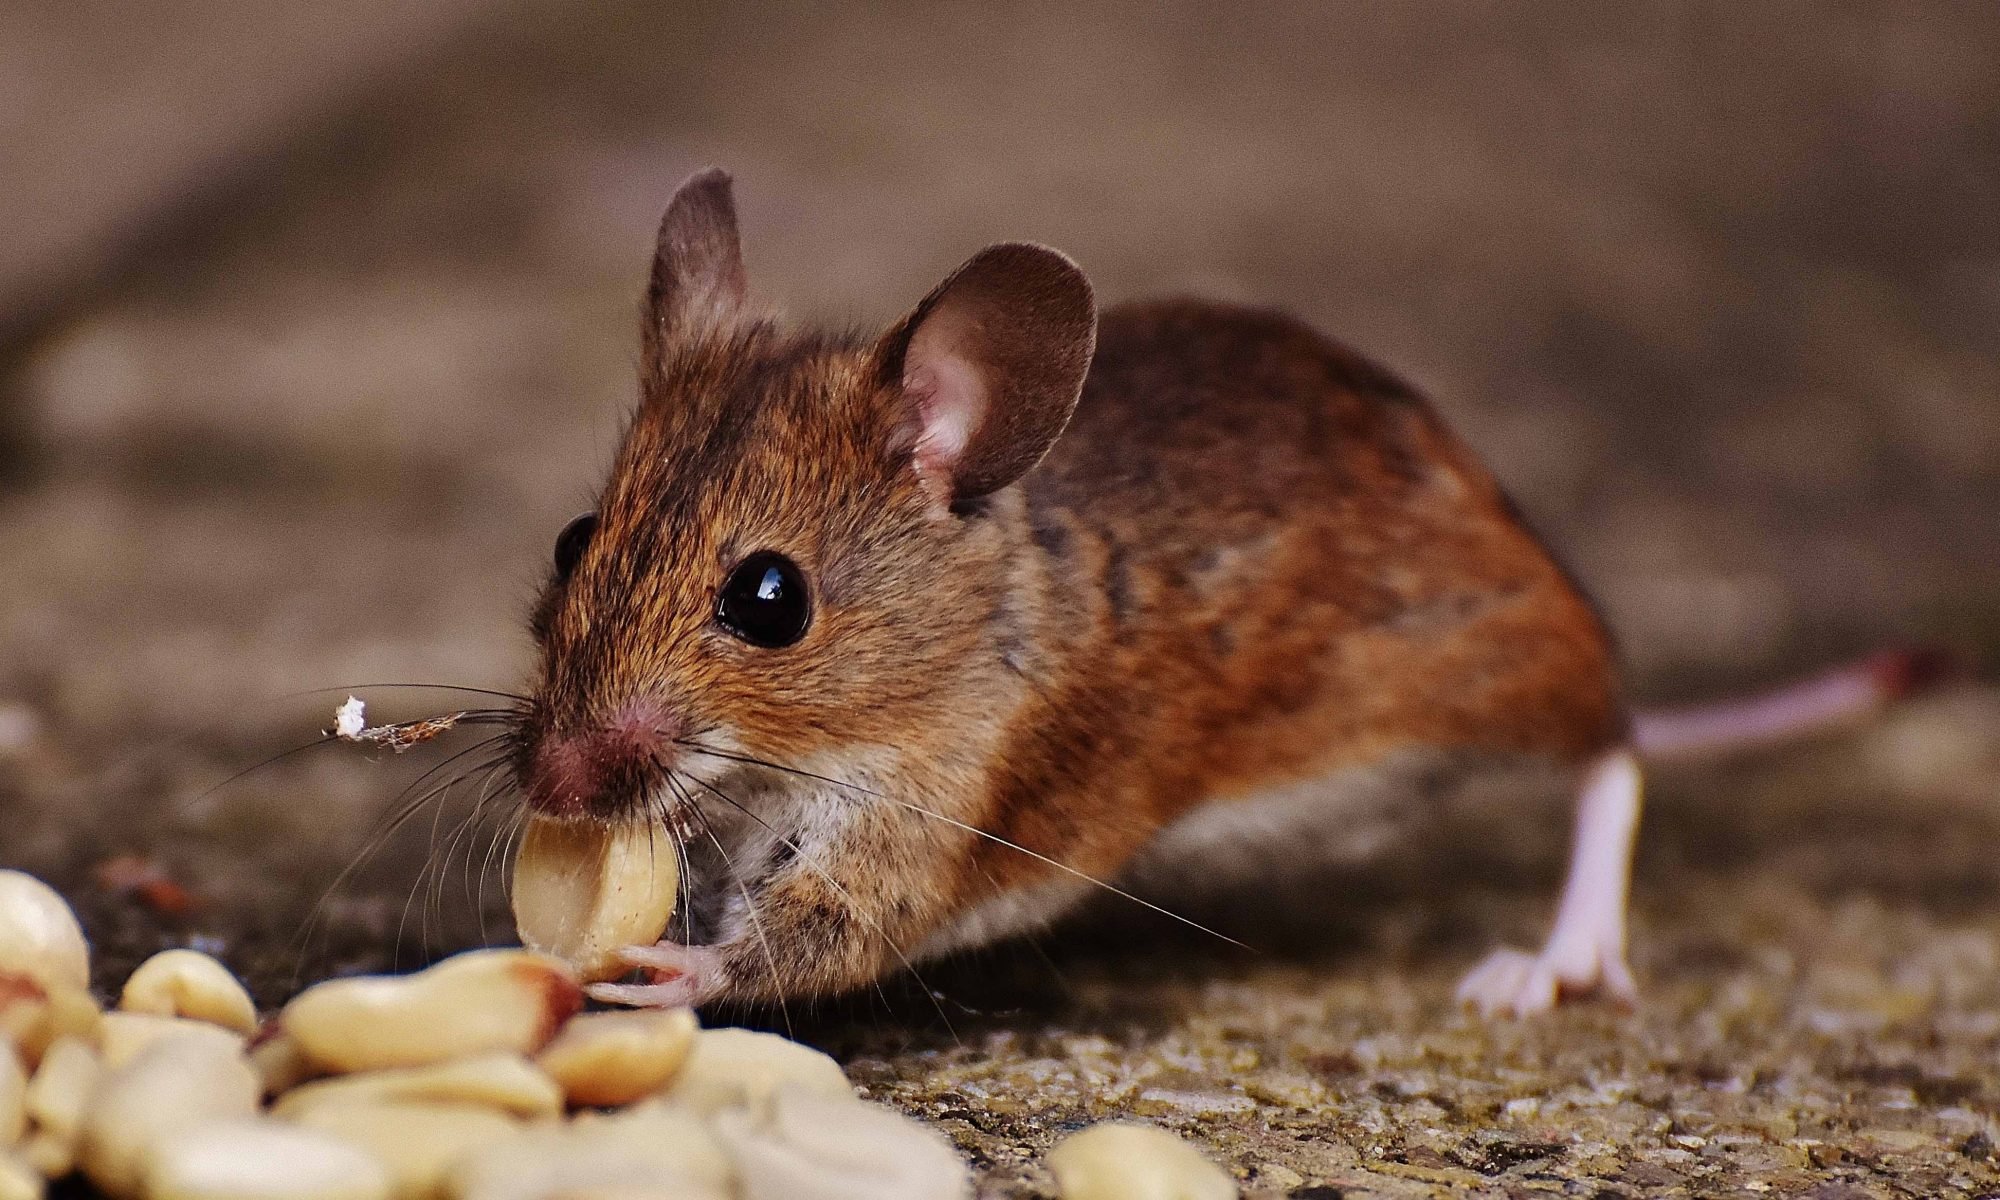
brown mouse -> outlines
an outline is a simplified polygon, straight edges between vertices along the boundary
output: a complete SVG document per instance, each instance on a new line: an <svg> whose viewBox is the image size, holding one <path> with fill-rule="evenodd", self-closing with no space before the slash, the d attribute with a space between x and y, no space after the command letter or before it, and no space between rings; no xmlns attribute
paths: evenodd
<svg viewBox="0 0 2000 1200"><path fill-rule="evenodd" d="M1174 882L1245 870L1344 821L1356 794L1389 795L1418 775L1487 761L1549 763L1574 777L1580 800L1570 871L1550 938L1537 954L1500 950L1466 978L1461 997L1487 1011L1536 1012L1568 994L1636 995L1625 955L1625 892L1642 787L1639 763L1605 625L1476 458L1407 383L1287 315L1180 298L1097 310L1089 282L1062 253L1032 244L996 244L973 256L888 330L868 336L787 327L749 306L728 175L708 170L682 185L664 218L645 304L641 400L594 513L565 528L534 621L540 668L517 738L517 771L536 812L581 821L661 820L681 834L690 867L677 940L629 952L650 982L599 985L599 998L644 1005L779 1000L845 993L919 960L1042 926L1105 882L1171 906Z"/></svg>

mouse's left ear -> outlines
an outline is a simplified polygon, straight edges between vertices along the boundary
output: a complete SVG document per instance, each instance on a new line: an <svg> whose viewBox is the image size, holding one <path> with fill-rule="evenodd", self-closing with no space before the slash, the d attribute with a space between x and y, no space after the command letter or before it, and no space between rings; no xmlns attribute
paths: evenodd
<svg viewBox="0 0 2000 1200"><path fill-rule="evenodd" d="M674 194L660 225L645 305L644 338L647 362L658 362L660 349L682 338L697 336L729 322L743 305L747 290L729 174L712 167L688 178Z"/></svg>
<svg viewBox="0 0 2000 1200"><path fill-rule="evenodd" d="M1066 426L1078 400L1095 345L1096 313L1091 287L1078 267L1060 252L1033 244L1003 243L982 250L941 283L878 343L874 354L882 382L900 398L895 450L913 450L916 469L942 498L959 502L992 493L1019 479L1042 458Z"/></svg>

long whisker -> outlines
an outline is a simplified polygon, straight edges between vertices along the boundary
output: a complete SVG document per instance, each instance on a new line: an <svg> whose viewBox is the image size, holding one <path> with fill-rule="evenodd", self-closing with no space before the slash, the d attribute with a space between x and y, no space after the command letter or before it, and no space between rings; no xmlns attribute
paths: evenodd
<svg viewBox="0 0 2000 1200"><path fill-rule="evenodd" d="M419 936L417 951L420 964L431 945L429 933L430 897L437 860L442 817L450 790L459 781L456 775L442 785L435 804L431 808L432 820L425 858L413 880L400 916L393 945L393 965L400 968L406 929L413 907L419 917ZM419 895L424 898L422 904L418 904Z"/></svg>
<svg viewBox="0 0 2000 1200"><path fill-rule="evenodd" d="M669 807L668 802L647 792L640 801L649 822L647 845L650 872L657 877L657 839L653 834L653 826L666 827L669 823ZM690 886L690 869L685 855L677 848L675 852L675 868L678 890L675 903L678 910ZM672 926L673 913L669 913L669 931Z"/></svg>
<svg viewBox="0 0 2000 1200"><path fill-rule="evenodd" d="M444 896L452 860L458 847L463 845L462 896L467 907L472 909L479 920L481 940L484 944L484 912L478 909L473 894L473 854L478 832L484 818L494 772L504 766L504 760L485 767L469 813L458 825L447 842L446 853L433 890L432 899L441 933L444 927Z"/></svg>
<svg viewBox="0 0 2000 1200"><path fill-rule="evenodd" d="M983 829L872 789L812 772L746 756L729 754L679 740L679 744L697 753L813 779L891 803L917 814L940 821L994 843L1014 850L1118 897L1148 909L1198 931L1254 953L1253 947L1053 858Z"/></svg>
<svg viewBox="0 0 2000 1200"><path fill-rule="evenodd" d="M490 944L485 922L488 880L493 876L496 856L504 838L511 839L511 830L517 823L525 820L526 808L517 806L509 810L489 840L487 849L479 871L478 893L474 904L479 915L481 943ZM504 766L496 768L504 782L495 796L505 797L514 790L513 782L507 778ZM490 770L486 787L496 775ZM509 859L503 858L501 862L504 868Z"/></svg>
<svg viewBox="0 0 2000 1200"><path fill-rule="evenodd" d="M365 690L392 689L451 691L502 699L510 702L508 709L481 710L494 717L506 713L507 719L517 721L534 706L534 698L512 692L462 685L398 681L394 682L359 683L285 693L265 693L251 699L253 704L266 705L292 699ZM288 750L242 770L180 805L185 810L244 777L295 754L333 739L323 737L305 745ZM204 736L200 731L189 731L183 728L172 735L149 739L130 753L119 758L123 761L164 750L185 748Z"/></svg>
<svg viewBox="0 0 2000 1200"><path fill-rule="evenodd" d="M643 798L656 823L667 828L675 843L681 894L677 901L682 923L680 940L685 942L692 927L692 890L696 882L685 836L681 835L682 823L666 798L658 796L649 789ZM648 756L678 800L685 804L686 797L674 784L673 773L658 754ZM649 838L649 853L655 853L653 840Z"/></svg>
<svg viewBox="0 0 2000 1200"><path fill-rule="evenodd" d="M425 896L425 903L420 909L419 950L420 956L430 948L429 927L433 873L437 861L439 836L446 806L445 801L453 787L467 776L462 770L442 785L437 802L432 809L432 821L427 855L404 909L403 924L399 924L396 943L400 954L403 926L407 921L410 906L420 892Z"/></svg>
<svg viewBox="0 0 2000 1200"><path fill-rule="evenodd" d="M305 954L310 945L314 929L325 917L327 904L355 873L381 851L401 828L451 784L446 781L401 804L401 797L407 795L417 784L405 788L398 798L401 807L382 822L357 853L320 895L301 928L295 970L295 979L303 975ZM420 776L419 782L460 759L506 740L507 734L490 736L458 752Z"/></svg>
<svg viewBox="0 0 2000 1200"><path fill-rule="evenodd" d="M657 796L650 788L642 791L640 801L654 823L666 829L674 842L677 877L680 881L679 888L682 894L676 901L677 906L684 906L686 893L691 884L692 872L684 841L679 835L667 799ZM650 862L657 854L657 840L649 835L647 844ZM649 755L652 765L666 775L665 765L657 755Z"/></svg>
<svg viewBox="0 0 2000 1200"><path fill-rule="evenodd" d="M684 776L724 801L771 833L843 898L852 913L869 927L894 954L931 1001L943 1023L957 1044L963 1044L937 996L936 992L918 971L902 949L861 906L848 890L795 842L772 826L759 815L697 776Z"/></svg>
<svg viewBox="0 0 2000 1200"><path fill-rule="evenodd" d="M432 870L438 869L437 844L444 806L442 801L451 789L476 773L505 760L503 755L486 762L482 762L456 774L432 790L439 802L433 814L431 848L404 907L395 938L396 956L399 961L401 947L411 908L420 893L428 896ZM420 910L420 952L429 947L428 907ZM446 849L448 866L450 847L448 842ZM463 821L457 828L462 829Z"/></svg>
<svg viewBox="0 0 2000 1200"><path fill-rule="evenodd" d="M1139 905L1191 928L1245 950L1255 952L1247 944L1057 860L1002 837L950 817L899 799L889 798L891 802L907 810L948 824L997 844L1017 851L1125 900Z"/></svg>
<svg viewBox="0 0 2000 1200"><path fill-rule="evenodd" d="M723 860L725 870L735 881L773 980L779 977L775 956L768 939L763 921L745 881L735 868L733 860L715 832L709 819L680 784L674 773L669 772L666 777L669 786L684 807L694 815L706 836ZM789 1037L797 1038L787 1003L781 990L776 993L778 1006Z"/></svg>
<svg viewBox="0 0 2000 1200"><path fill-rule="evenodd" d="M272 700L300 699L308 697L366 690L389 690L394 689L450 691L506 699L520 705L533 704L532 698L518 693L472 686L435 683L405 682L374 682L370 683L351 683L304 690L272 696Z"/></svg>
<svg viewBox="0 0 2000 1200"><path fill-rule="evenodd" d="M407 797L443 772L470 755L508 742L510 735L505 733L488 736L456 752L425 770L401 790L391 804L399 804Z"/></svg>
<svg viewBox="0 0 2000 1200"><path fill-rule="evenodd" d="M494 797L494 783L497 775L504 770L506 765L503 761L485 769L474 797L470 822L464 842L461 895L465 904L475 914L481 945L487 942L486 915L481 901L484 891L485 877L484 872L490 865L490 858L475 859L480 836L488 823L489 807ZM475 881L475 866L478 873Z"/></svg>
<svg viewBox="0 0 2000 1200"><path fill-rule="evenodd" d="M679 827L670 817L665 799L649 795L647 800L655 806L655 815L659 825L665 827L672 841L676 859L676 867L684 893L682 899L684 913L691 911L685 893L693 885L693 872L685 838L681 835ZM657 850L653 839L648 837L649 854L656 854Z"/></svg>
<svg viewBox="0 0 2000 1200"><path fill-rule="evenodd" d="M510 819L501 853L501 862L511 864L515 856L519 840L525 830L529 817L528 809L524 805L515 809ZM502 895L511 902L512 896L512 871L502 871Z"/></svg>
<svg viewBox="0 0 2000 1200"><path fill-rule="evenodd" d="M438 869L432 878L420 933L427 952L434 944L431 939L430 928L434 918L441 938L444 930L444 899L451 863L468 828L477 818L476 810L460 819L446 839L444 855Z"/></svg>
<svg viewBox="0 0 2000 1200"><path fill-rule="evenodd" d="M1043 943L1043 937L1048 931L1049 921L1043 920L1039 929L1033 928L1024 929L1014 935L1015 939L1024 943L1039 957L1065 995L1073 998L1076 994L1076 989ZM991 889L990 894L997 897L1003 894L1004 888L985 866L981 865L979 869Z"/></svg>
<svg viewBox="0 0 2000 1200"><path fill-rule="evenodd" d="M484 828L488 805L492 798L496 773L504 768L505 763L499 763L486 769L475 794L462 871L462 898L477 918L481 945L486 943L485 913L479 899L475 896L474 857L479 833ZM482 894L484 882L483 868L490 865L490 859L483 862L482 871L477 882Z"/></svg>
<svg viewBox="0 0 2000 1200"><path fill-rule="evenodd" d="M313 740L274 754L234 773L179 805L180 812L184 815L226 788L257 772L292 758L309 750L340 740L331 734L323 734Z"/></svg>
<svg viewBox="0 0 2000 1200"><path fill-rule="evenodd" d="M345 740L332 733L326 733L312 740L277 753L241 769L195 795L178 803L175 808L184 815L222 791L252 775L318 747ZM455 724L478 725L511 724L518 720L518 714L511 709L478 709L456 714Z"/></svg>
<svg viewBox="0 0 2000 1200"><path fill-rule="evenodd" d="M403 789L392 803L401 806L380 824L361 850L321 896L307 922L307 932L328 899L357 870L378 852L397 831L437 794L436 788L404 803L404 799L425 781L460 759L506 740L505 734L490 736L459 751L430 768Z"/></svg>
<svg viewBox="0 0 2000 1200"><path fill-rule="evenodd" d="M757 766L823 782L879 798L887 798L881 793L867 787L798 768L775 763L764 759L720 751L690 740L683 738L675 740L676 744L707 756L747 765Z"/></svg>

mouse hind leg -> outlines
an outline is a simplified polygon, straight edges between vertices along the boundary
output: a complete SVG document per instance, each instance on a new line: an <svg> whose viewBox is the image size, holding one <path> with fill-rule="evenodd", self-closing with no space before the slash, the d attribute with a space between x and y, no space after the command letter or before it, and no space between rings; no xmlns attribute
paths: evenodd
<svg viewBox="0 0 2000 1200"><path fill-rule="evenodd" d="M1551 932L1539 953L1507 948L1496 950L1462 980L1457 993L1460 1002L1488 1015L1528 1016L1548 1010L1565 997L1596 995L1627 1004L1636 1003L1637 991L1626 957L1626 909L1631 857L1642 805L1642 774L1635 754L1625 747L1599 756L1587 770L1581 791L1567 876Z"/></svg>

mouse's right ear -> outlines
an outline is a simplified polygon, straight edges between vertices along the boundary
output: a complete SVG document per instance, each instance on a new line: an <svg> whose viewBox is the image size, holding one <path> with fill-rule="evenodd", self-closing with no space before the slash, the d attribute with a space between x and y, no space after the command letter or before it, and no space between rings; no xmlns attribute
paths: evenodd
<svg viewBox="0 0 2000 1200"><path fill-rule="evenodd" d="M743 305L747 289L728 172L712 167L691 177L676 191L661 222L646 300L643 333L648 362L658 363L660 350L672 342L729 324Z"/></svg>
<svg viewBox="0 0 2000 1200"><path fill-rule="evenodd" d="M1023 242L990 246L963 264L878 342L874 353L879 380L898 402L892 450L913 452L915 466L928 488L948 502L976 499L1013 483L1040 461L1070 421L1095 347L1096 313L1091 287L1075 262L1053 249Z"/></svg>

